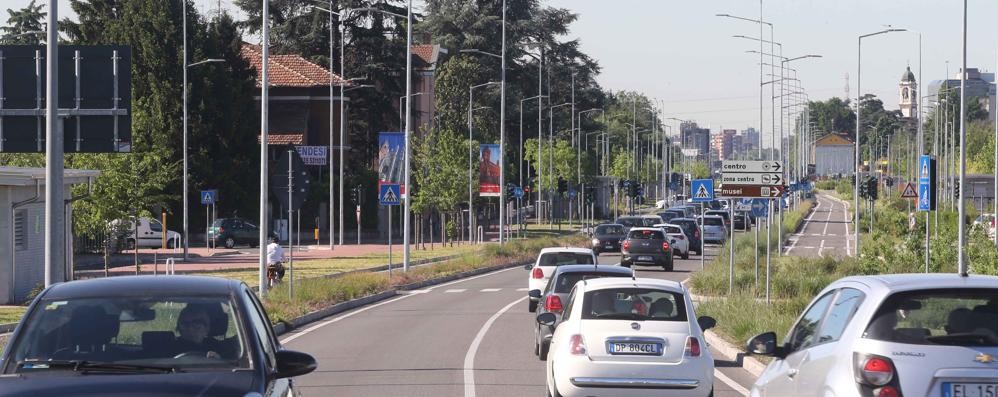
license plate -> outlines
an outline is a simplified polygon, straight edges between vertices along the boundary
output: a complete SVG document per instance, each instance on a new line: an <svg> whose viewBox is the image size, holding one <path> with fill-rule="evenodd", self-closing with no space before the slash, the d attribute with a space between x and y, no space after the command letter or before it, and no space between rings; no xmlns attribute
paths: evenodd
<svg viewBox="0 0 998 397"><path fill-rule="evenodd" d="M661 345L657 343L647 343L625 342L611 342L609 345L609 354L616 354L641 355L661 355Z"/></svg>
<svg viewBox="0 0 998 397"><path fill-rule="evenodd" d="M639 256L638 259L640 261L651 261L652 259L652 257L650 256Z"/></svg>
<svg viewBox="0 0 998 397"><path fill-rule="evenodd" d="M944 382L942 385L942 397L998 397L998 383L956 383Z"/></svg>

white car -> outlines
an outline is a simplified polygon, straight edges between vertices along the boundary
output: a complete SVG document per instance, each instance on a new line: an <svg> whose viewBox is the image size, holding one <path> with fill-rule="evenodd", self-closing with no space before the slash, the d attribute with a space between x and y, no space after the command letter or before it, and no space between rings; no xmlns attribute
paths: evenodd
<svg viewBox="0 0 998 397"><path fill-rule="evenodd" d="M134 249L135 247L160 248L163 244L163 237L164 229L162 223L154 219L139 216L137 224L133 224L131 220L136 218L131 218L127 220L118 220L110 222L110 227L119 233L124 237L127 249ZM181 234L171 230L166 230L166 244L167 248L176 248L181 246Z"/></svg>
<svg viewBox="0 0 998 397"><path fill-rule="evenodd" d="M570 397L599 396L691 396L704 397L712 394L714 363L702 332L717 323L710 317L697 318L688 294L678 282L641 278L601 278L577 282L567 299L562 318L552 337L546 365L547 395ZM557 320L552 312L537 315L539 325L548 325Z"/></svg>
<svg viewBox="0 0 998 397"><path fill-rule="evenodd" d="M670 246L673 248L674 256L679 256L683 259L689 259L689 242L687 239L685 234L679 225L669 224L657 224L653 226L662 229L670 239Z"/></svg>
<svg viewBox="0 0 998 397"><path fill-rule="evenodd" d="M534 290L543 291L555 269L559 266L563 265L586 264L596 264L597 260L596 256L592 250L587 248L567 247L553 247L542 249L534 264L527 264L524 268L530 272L528 279L528 292ZM535 312L538 304L538 298L530 297L528 300L528 308L529 312Z"/></svg>
<svg viewBox="0 0 998 397"><path fill-rule="evenodd" d="M657 202L656 200L655 207L657 209L661 209L665 208L666 204L666 200L658 200Z"/></svg>
<svg viewBox="0 0 998 397"><path fill-rule="evenodd" d="M774 358L752 387L751 396L882 396L984 397L998 394L998 277L976 275L938 274L859 275L835 281L818 294L792 327L782 344L777 346L775 332L763 333L749 340L745 349L751 354L767 355Z"/></svg>

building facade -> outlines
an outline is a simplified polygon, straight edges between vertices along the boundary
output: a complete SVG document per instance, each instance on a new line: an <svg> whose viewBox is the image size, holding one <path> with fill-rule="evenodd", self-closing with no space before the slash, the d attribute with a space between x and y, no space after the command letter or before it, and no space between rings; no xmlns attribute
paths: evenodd
<svg viewBox="0 0 998 397"><path fill-rule="evenodd" d="M847 136L835 134L828 134L817 140L812 149L812 154L815 161L815 174L820 177L829 177L847 175L853 173L855 168L855 161L854 152L855 150L854 141Z"/></svg>

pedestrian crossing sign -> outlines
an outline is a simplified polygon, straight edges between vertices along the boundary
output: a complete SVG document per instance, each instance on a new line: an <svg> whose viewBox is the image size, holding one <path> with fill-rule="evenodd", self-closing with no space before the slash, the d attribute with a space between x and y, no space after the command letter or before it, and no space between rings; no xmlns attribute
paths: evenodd
<svg viewBox="0 0 998 397"><path fill-rule="evenodd" d="M902 191L901 196L901 198L917 198L918 196L917 191L916 193L915 186L911 183L907 183Z"/></svg>
<svg viewBox="0 0 998 397"><path fill-rule="evenodd" d="M379 203L385 206L396 205L400 205L400 184L380 184L379 195Z"/></svg>
<svg viewBox="0 0 998 397"><path fill-rule="evenodd" d="M714 199L713 179L699 179L691 181L692 198L692 202L708 202Z"/></svg>

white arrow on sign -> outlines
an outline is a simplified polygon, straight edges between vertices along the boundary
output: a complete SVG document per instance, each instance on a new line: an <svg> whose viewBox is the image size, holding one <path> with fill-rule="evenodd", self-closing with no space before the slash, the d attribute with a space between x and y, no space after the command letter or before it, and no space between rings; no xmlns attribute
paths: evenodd
<svg viewBox="0 0 998 397"><path fill-rule="evenodd" d="M721 171L724 173L766 173L781 172L783 165L781 161L723 161Z"/></svg>
<svg viewBox="0 0 998 397"><path fill-rule="evenodd" d="M722 174L722 184L727 185L783 185L783 180L781 174L773 173L727 173Z"/></svg>

